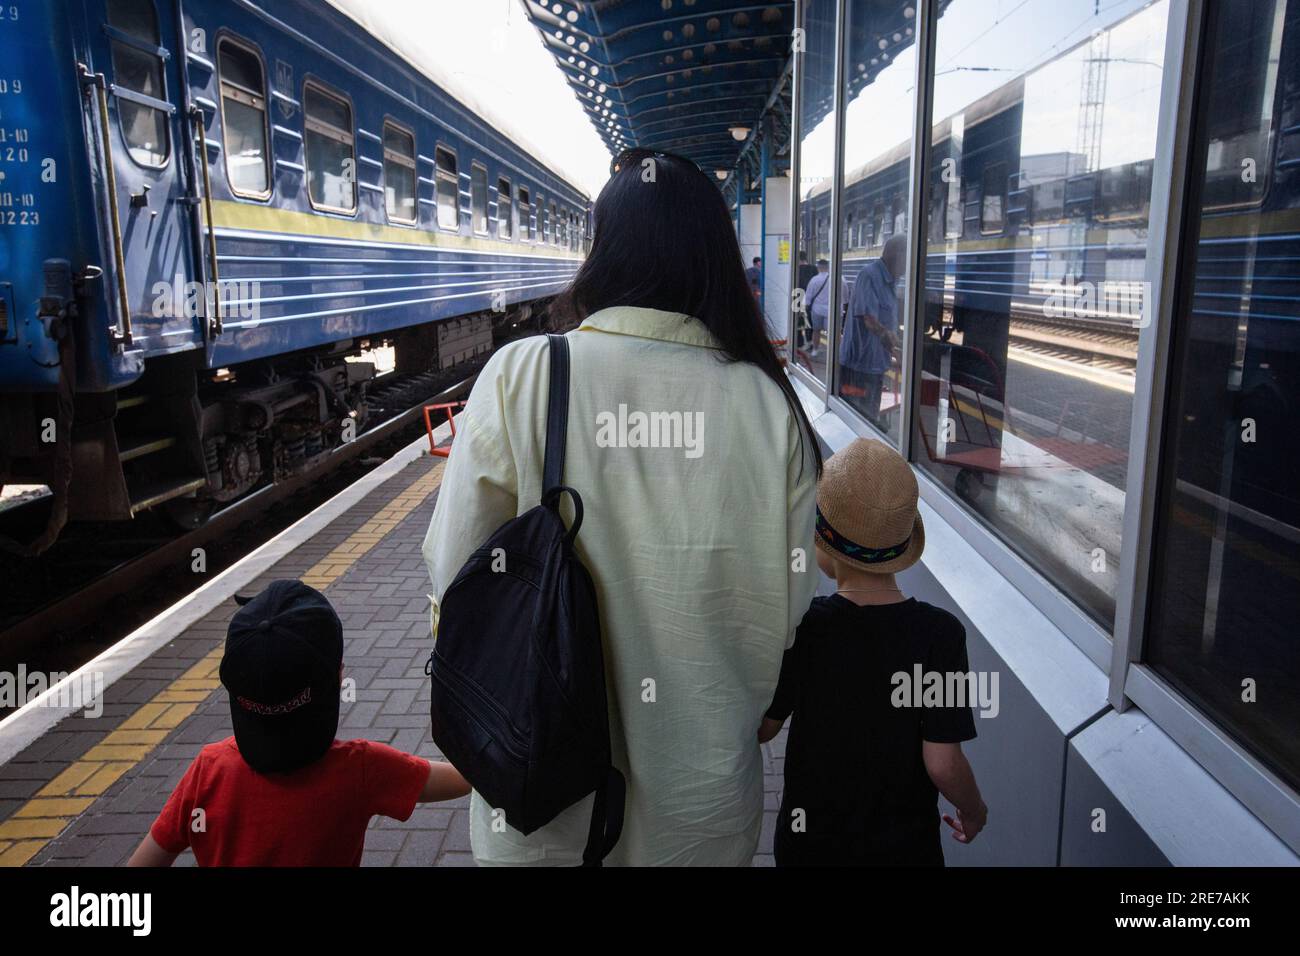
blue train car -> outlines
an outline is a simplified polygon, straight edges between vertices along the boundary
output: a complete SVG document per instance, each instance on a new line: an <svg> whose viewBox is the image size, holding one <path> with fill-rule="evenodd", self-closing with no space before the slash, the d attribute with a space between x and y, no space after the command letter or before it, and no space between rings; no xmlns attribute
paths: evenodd
<svg viewBox="0 0 1300 956"><path fill-rule="evenodd" d="M455 94L455 82L412 42L399 53L372 30L364 5L346 0L13 0L0 5L0 482L48 483L57 501L52 526L74 518L123 519L165 502L200 506L230 499L309 466L363 420L372 365L352 360L366 345L395 344L399 371L451 365L491 349L493 320L562 289L582 260L589 198L535 147Z"/></svg>

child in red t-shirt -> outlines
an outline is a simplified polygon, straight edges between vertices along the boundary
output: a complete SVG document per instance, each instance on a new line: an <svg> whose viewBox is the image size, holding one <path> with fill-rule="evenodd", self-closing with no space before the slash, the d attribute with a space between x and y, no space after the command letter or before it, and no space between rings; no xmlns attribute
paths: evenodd
<svg viewBox="0 0 1300 956"><path fill-rule="evenodd" d="M432 762L368 740L337 741L343 645L341 621L323 595L298 581L277 581L242 607L230 624L219 675L229 694L234 736L202 748L129 862L133 866L168 866L188 846L202 866L357 866L361 863L366 828L375 814L407 821L417 802L451 799L469 794L470 784L447 762Z"/></svg>

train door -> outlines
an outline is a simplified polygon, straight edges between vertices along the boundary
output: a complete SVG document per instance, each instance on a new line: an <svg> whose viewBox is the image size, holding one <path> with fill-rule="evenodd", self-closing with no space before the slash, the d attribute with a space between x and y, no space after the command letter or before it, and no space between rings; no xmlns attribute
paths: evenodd
<svg viewBox="0 0 1300 956"><path fill-rule="evenodd" d="M73 519L123 520L159 505L182 509L207 483L198 428L197 378L188 356L205 346L220 297L204 280L195 217L201 215L189 121L185 114L185 53L175 0L83 0L87 27L81 68L88 130L92 132L88 158L98 186L104 246L111 269L106 269L117 349L139 359L139 377L112 390L86 389L76 397L71 500Z"/></svg>
<svg viewBox="0 0 1300 956"><path fill-rule="evenodd" d="M91 61L87 107L98 112L93 125L100 135L91 156L113 168L100 170L105 182L106 207L116 204L117 233L106 237L123 264L113 304L118 315L118 332L125 346L152 355L203 347L207 298L197 280L202 278L195 266L191 217L195 214L184 151L186 123L180 106L183 87L184 51L177 49L176 5L164 0L86 0ZM107 129L99 106L107 107Z"/></svg>

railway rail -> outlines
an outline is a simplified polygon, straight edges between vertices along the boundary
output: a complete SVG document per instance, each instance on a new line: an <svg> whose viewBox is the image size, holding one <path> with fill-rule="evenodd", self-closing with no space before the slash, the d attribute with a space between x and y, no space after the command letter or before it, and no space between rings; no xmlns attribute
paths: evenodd
<svg viewBox="0 0 1300 956"><path fill-rule="evenodd" d="M139 519L125 538L120 523L93 524L79 529L39 559L0 555L11 586L0 599L0 669L12 669L21 660L31 669L66 671L74 669L196 587L192 571L195 549L203 548L205 581L355 480L424 430L423 405L454 401L467 395L487 359L486 355L450 369L406 375L389 383L379 379L368 401L383 419L336 449L311 468L289 480L270 484L227 506L190 531L168 530L159 515L147 527Z"/></svg>

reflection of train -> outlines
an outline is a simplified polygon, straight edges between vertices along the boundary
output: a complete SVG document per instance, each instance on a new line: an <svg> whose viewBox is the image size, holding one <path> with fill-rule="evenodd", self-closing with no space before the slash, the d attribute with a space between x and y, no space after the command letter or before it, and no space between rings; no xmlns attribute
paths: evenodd
<svg viewBox="0 0 1300 956"><path fill-rule="evenodd" d="M1120 330L1150 319L1142 292L1153 162L1148 159L1092 170L1078 152L1022 155L1028 75L1004 85L934 125L927 183L926 323L935 330L949 314L965 345L973 346L1005 370L1011 319L1053 319ZM1235 396L1231 422L1215 411L1222 397L1207 391L1185 411L1198 436L1183 443L1199 488L1217 489L1230 425L1251 417L1273 434L1286 434L1300 407L1300 105L1300 11L1290 5L1278 54L1270 16L1230 18L1230 28L1240 32L1224 48L1250 52L1226 59L1232 75L1213 84L1230 103L1215 102L1194 173L1205 171L1198 192L1200 242L1194 263L1184 259L1192 302L1175 316L1176 332L1204 369L1223 369ZM902 143L846 174L843 201L843 275L850 284L864 261L878 256L887 237L906 226L910 144ZM1257 445L1245 450L1236 475L1237 499L1300 527L1295 496L1280 492L1296 459ZM814 257L830 257L830 186L817 186L799 208L802 245ZM1084 42L1105 45L1105 31Z"/></svg>
<svg viewBox="0 0 1300 956"><path fill-rule="evenodd" d="M1069 152L1021 156L1024 91L1022 77L978 99L959 114L934 126L930 166L926 281L929 325L937 325L942 307L951 309L960 329L971 310L1006 316L1010 313L1068 316L1132 328L1139 319L1152 163L1148 160L1082 173L1079 155ZM843 238L845 278L851 282L861 264L879 255L884 242L906 224L910 143L903 143L846 174ZM801 225L816 256L829 257L829 187L818 187L801 207Z"/></svg>
<svg viewBox="0 0 1300 956"><path fill-rule="evenodd" d="M361 425L372 364L347 360L386 340L395 345L398 371L446 367L491 349L493 322L513 306L556 293L576 269L586 238L586 198L519 138L488 123L448 93L433 56L405 58L324 0L77 0L69 3L4 5L0 65L0 482L46 483L56 495L55 518L123 519L160 504L198 511L307 468Z"/></svg>

